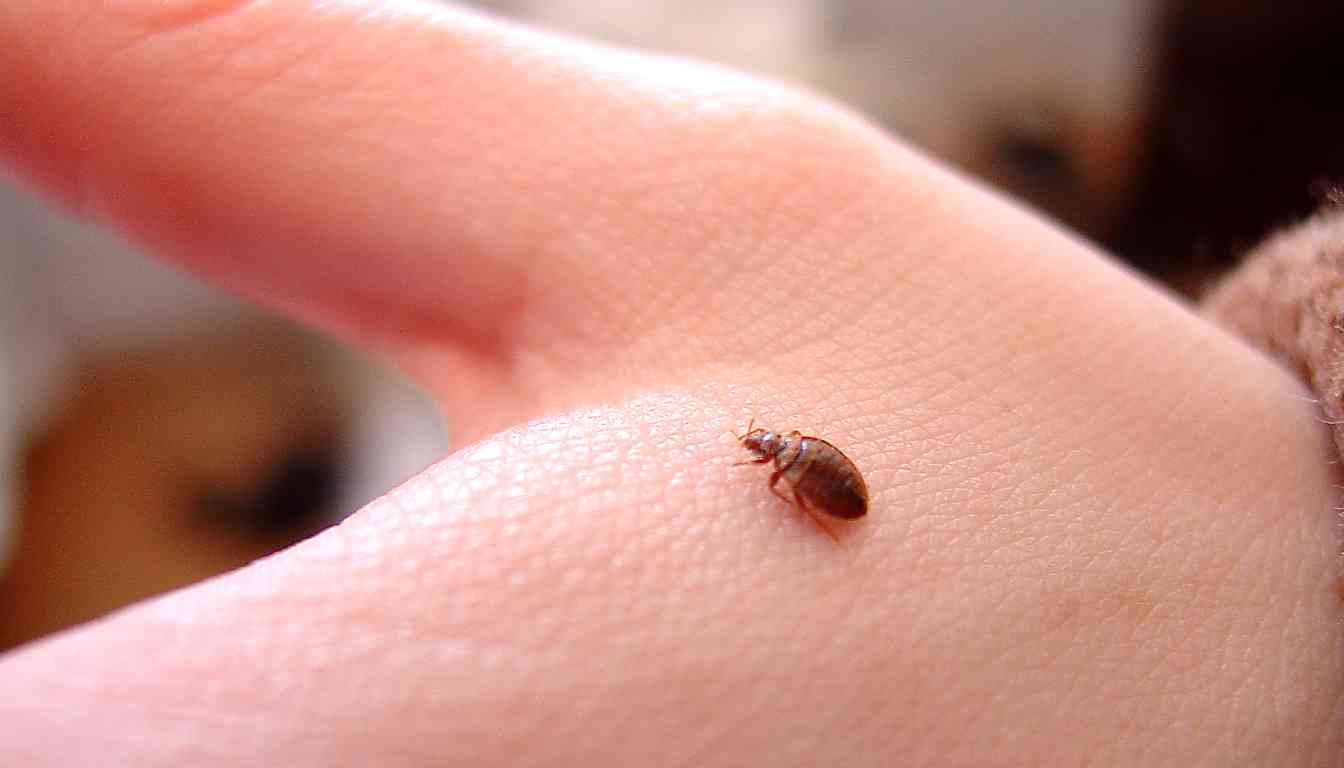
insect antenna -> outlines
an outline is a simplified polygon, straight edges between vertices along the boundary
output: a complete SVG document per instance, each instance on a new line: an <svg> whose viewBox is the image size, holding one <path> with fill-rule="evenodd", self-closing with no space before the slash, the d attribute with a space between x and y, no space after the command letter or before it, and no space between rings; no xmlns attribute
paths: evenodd
<svg viewBox="0 0 1344 768"><path fill-rule="evenodd" d="M739 435L731 433L740 443L753 430L756 417L756 413L753 413L746 430L743 434Z"/></svg>

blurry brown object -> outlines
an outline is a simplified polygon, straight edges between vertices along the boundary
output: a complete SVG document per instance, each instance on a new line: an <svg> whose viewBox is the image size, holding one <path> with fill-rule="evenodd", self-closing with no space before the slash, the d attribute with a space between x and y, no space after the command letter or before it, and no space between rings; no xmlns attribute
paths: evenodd
<svg viewBox="0 0 1344 768"><path fill-rule="evenodd" d="M133 601L229 570L283 547L332 522L330 506L342 464L343 428L351 406L310 338L270 323L203 337L179 338L123 355L86 361L67 404L27 453L15 559L0 578L0 649L97 616Z"/></svg>
<svg viewBox="0 0 1344 768"><path fill-rule="evenodd" d="M1339 92L1340 41L1344 39L1344 4L1331 0L1278 3L1267 0L1174 0L1161 13L1143 165L1128 211L1102 239L1123 258L1163 279L1176 280L1223 271L1269 232L1307 217L1320 203L1331 183L1344 180L1344 102Z"/></svg>

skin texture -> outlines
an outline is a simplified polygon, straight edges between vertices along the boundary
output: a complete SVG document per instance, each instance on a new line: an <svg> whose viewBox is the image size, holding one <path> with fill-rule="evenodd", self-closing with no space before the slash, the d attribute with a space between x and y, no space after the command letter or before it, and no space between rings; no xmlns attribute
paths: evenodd
<svg viewBox="0 0 1344 768"><path fill-rule="evenodd" d="M0 657L0 764L271 765L1338 765L1344 721L1332 455L1313 406L1292 376L1070 237L936 167L845 113L788 90L680 62L651 60L521 31L461 13L413 5L185 0L16 0L0 5L0 145L12 168L50 194L219 283L391 356L438 396L462 448L339 527L254 566ZM724 434L751 416L841 445L865 473L872 503L839 549L738 468L742 447Z"/></svg>

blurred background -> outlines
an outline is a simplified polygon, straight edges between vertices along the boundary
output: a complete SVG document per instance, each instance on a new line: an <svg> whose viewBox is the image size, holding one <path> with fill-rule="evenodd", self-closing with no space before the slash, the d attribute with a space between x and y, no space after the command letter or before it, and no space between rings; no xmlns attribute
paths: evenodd
<svg viewBox="0 0 1344 768"><path fill-rule="evenodd" d="M933 0L494 0L476 5L499 16L631 47L705 59L797 83L846 103L887 129L1089 238L1135 268L1183 293L1196 294L1266 233L1301 218L1333 197L1344 178L1344 104L1336 97L1337 41L1344 39L1344 3L1316 0L1287 4L1256 0L999 0L954 4ZM296 327L236 303L101 232L62 215L0 178L0 650L96 616L132 601L237 567L332 524L446 453L448 436L430 402L395 373Z"/></svg>

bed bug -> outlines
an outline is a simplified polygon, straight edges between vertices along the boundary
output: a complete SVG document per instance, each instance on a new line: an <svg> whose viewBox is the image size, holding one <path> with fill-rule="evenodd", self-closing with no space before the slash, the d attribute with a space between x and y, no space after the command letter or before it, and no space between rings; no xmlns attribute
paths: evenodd
<svg viewBox="0 0 1344 768"><path fill-rule="evenodd" d="M847 520L863 517L867 513L868 495L865 481L855 464L841 451L826 440L794 431L784 434L761 428L754 428L754 416L745 434L733 436L755 457L736 465L765 464L773 461L774 471L769 481L771 491L795 506L838 543L838 538L816 513ZM781 479L786 480L792 492L792 498L781 493L777 486Z"/></svg>

